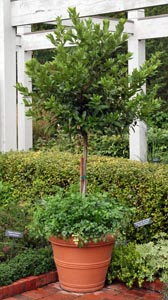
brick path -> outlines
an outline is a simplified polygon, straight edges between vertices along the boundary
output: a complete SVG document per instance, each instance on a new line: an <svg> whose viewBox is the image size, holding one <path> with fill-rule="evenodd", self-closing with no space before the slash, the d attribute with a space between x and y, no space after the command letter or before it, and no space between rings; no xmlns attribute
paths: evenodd
<svg viewBox="0 0 168 300"><path fill-rule="evenodd" d="M18 295L7 298L4 299L9 300L74 300L72 299L80 300L161 300L162 298L161 294L157 292L152 291L145 289L137 289L139 288L130 289L126 288L125 285L118 283L108 286L97 292L81 294L63 291L60 287L58 282L56 283L52 283L40 288L33 290L28 291Z"/></svg>

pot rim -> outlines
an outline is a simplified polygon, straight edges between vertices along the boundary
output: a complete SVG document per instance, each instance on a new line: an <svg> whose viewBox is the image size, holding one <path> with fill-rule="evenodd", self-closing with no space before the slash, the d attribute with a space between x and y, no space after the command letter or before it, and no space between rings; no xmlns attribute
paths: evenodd
<svg viewBox="0 0 168 300"><path fill-rule="evenodd" d="M75 243L74 239L73 237L66 239L57 238L56 236L51 236L49 237L49 241L53 244L54 244L67 247L75 247L79 248L94 247L101 247L103 245L107 245L114 244L117 236L107 235L106 240L101 240L97 242L95 242L91 241L86 244L80 243L80 240L79 243Z"/></svg>

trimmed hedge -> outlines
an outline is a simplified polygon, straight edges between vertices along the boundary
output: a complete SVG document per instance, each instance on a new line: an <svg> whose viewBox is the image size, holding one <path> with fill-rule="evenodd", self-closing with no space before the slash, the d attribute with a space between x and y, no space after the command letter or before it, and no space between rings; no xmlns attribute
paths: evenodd
<svg viewBox="0 0 168 300"><path fill-rule="evenodd" d="M19 254L12 259L7 262L1 263L0 266L0 286L8 285L17 280L31 275L38 275L49 272L49 271L54 270L55 270L55 265L54 261L51 247L46 248L36 249L29 249L24 251L24 252Z"/></svg>
<svg viewBox="0 0 168 300"><path fill-rule="evenodd" d="M131 161L126 159L95 156L90 156L88 160L87 179L88 177L88 189L93 190L97 187L103 190L107 190L122 201L127 201L132 206L136 207L136 213L128 229L127 235L127 239L142 242L150 240L150 237L161 231L167 232L168 226L168 170L168 165L144 163L140 163L135 161ZM30 152L26 153L18 152L13 152L0 155L0 180L9 183L13 186L12 197L22 204L32 203L43 198L44 195L54 194L56 190L56 186L67 187L71 184L79 181L79 166L80 156L62 152L51 151L45 152ZM150 217L152 218L152 224L135 230L133 224L135 222Z"/></svg>
<svg viewBox="0 0 168 300"><path fill-rule="evenodd" d="M0 155L0 181L8 182L14 187L13 194L13 198L20 200L23 202L30 199L31 201L42 198L44 194L54 194L56 190L55 186L60 186L64 187L69 186L70 183L78 180L79 174L79 163L77 158L68 153L63 154L58 152L50 151L52 152L13 152Z"/></svg>

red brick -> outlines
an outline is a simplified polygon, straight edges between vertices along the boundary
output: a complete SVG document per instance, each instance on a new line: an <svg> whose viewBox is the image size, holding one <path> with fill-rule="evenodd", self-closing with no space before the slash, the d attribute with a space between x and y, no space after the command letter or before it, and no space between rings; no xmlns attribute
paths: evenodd
<svg viewBox="0 0 168 300"><path fill-rule="evenodd" d="M49 286L45 286L40 288L42 291L43 289L43 291L48 293L48 295L51 295L59 291L59 290L51 286L47 287Z"/></svg>
<svg viewBox="0 0 168 300"><path fill-rule="evenodd" d="M144 299L153 300L161 300L162 299L162 295L156 292L150 292L152 293L147 293L144 295Z"/></svg>
<svg viewBox="0 0 168 300"><path fill-rule="evenodd" d="M95 299L105 300L103 299L109 300L113 300L117 298L114 298L118 295L122 295L118 292L117 294L117 291L113 293L105 292L95 293L94 296L95 294L98 298Z"/></svg>
<svg viewBox="0 0 168 300"><path fill-rule="evenodd" d="M156 279L156 280L152 282L144 281L143 286L144 288L160 292L161 291L163 287L163 283L158 279Z"/></svg>
<svg viewBox="0 0 168 300"><path fill-rule="evenodd" d="M53 271L49 272L47 275L46 273L47 279L47 283L50 283L58 281L58 275L56 271Z"/></svg>
<svg viewBox="0 0 168 300"><path fill-rule="evenodd" d="M12 292L11 296L18 294L20 294L26 290L26 281L24 280L20 280L15 282L11 285L13 289Z"/></svg>
<svg viewBox="0 0 168 300"><path fill-rule="evenodd" d="M28 291L23 293L22 295L28 297L32 299L40 299L48 296L52 294L50 292L43 289L37 289L35 290Z"/></svg>
<svg viewBox="0 0 168 300"><path fill-rule="evenodd" d="M4 287L0 287L0 300L4 298L5 292L5 291Z"/></svg>
<svg viewBox="0 0 168 300"><path fill-rule="evenodd" d="M143 290L139 289L127 289L129 290L125 291L125 294L130 295L142 297L145 295L146 291L142 289Z"/></svg>
<svg viewBox="0 0 168 300"><path fill-rule="evenodd" d="M56 271L52 271L46 274L42 274L36 277L36 288L41 287L50 283L55 282L58 280L58 276Z"/></svg>
<svg viewBox="0 0 168 300"><path fill-rule="evenodd" d="M115 296L113 296L113 298L110 299L117 300L138 300L141 298L139 296L131 295L130 295L123 293L124 294L119 294Z"/></svg>
<svg viewBox="0 0 168 300"><path fill-rule="evenodd" d="M13 296L14 292L14 288L13 285L7 285L9 286L5 286L1 288L0 293L0 299L3 299L8 297Z"/></svg>
<svg viewBox="0 0 168 300"><path fill-rule="evenodd" d="M76 299L83 300L103 300L103 299L99 293L99 295L91 294L84 294L86 295L82 295L78 298Z"/></svg>
<svg viewBox="0 0 168 300"><path fill-rule="evenodd" d="M46 297L45 298L44 300L72 300L78 297L77 295L70 293L65 294L58 292L54 294Z"/></svg>
<svg viewBox="0 0 168 300"><path fill-rule="evenodd" d="M36 288L38 288L47 284L48 284L47 279L47 275L46 274L42 274L42 275L37 276L36 281Z"/></svg>
<svg viewBox="0 0 168 300"><path fill-rule="evenodd" d="M21 294L23 292L27 289L26 285L27 283L27 279L22 279L20 280L19 280L11 284L12 285L5 286L1 288L0 289L0 300L10 296L13 296L17 294ZM32 287L33 286L29 287L32 288Z"/></svg>
<svg viewBox="0 0 168 300"><path fill-rule="evenodd" d="M101 300L107 299L111 300L109 299L115 299L114 296L121 294L120 291L114 290L105 290L107 291L102 290L104 291L95 292L94 295L99 296Z"/></svg>
<svg viewBox="0 0 168 300"><path fill-rule="evenodd" d="M5 298L5 300L18 300L16 298L12 297L7 297L9 298Z"/></svg>
<svg viewBox="0 0 168 300"><path fill-rule="evenodd" d="M46 274L44 274L37 276L30 276L19 280L10 285L2 287L0 287L0 300L1 300L8 297L23 293L23 292L27 291L32 290L45 285L51 282L56 281L57 277L57 272L55 271L53 271Z"/></svg>
<svg viewBox="0 0 168 300"><path fill-rule="evenodd" d="M122 283L114 283L110 285L103 289L106 290L106 289L109 290L115 290L119 291L124 292L128 290L128 286L127 288L126 285Z"/></svg>
<svg viewBox="0 0 168 300"><path fill-rule="evenodd" d="M106 289L104 292L104 290L96 292L93 293L96 295L104 295L105 296L106 295L115 296L119 294L121 294L121 292L116 290L112 290L108 289L110 290Z"/></svg>
<svg viewBox="0 0 168 300"><path fill-rule="evenodd" d="M27 278L26 277L25 286L25 290L23 291L27 291L31 290L36 289L36 277L35 276L31 276Z"/></svg>
<svg viewBox="0 0 168 300"><path fill-rule="evenodd" d="M109 289L118 289L116 290L121 289L121 290L126 289L127 291L128 288L124 285L126 284L121 283L117 282L119 283L114 283L105 287L106 290L106 288Z"/></svg>
<svg viewBox="0 0 168 300"><path fill-rule="evenodd" d="M62 290L62 287L61 289L60 285L59 281L52 283L47 286L50 287L56 288L60 290Z"/></svg>

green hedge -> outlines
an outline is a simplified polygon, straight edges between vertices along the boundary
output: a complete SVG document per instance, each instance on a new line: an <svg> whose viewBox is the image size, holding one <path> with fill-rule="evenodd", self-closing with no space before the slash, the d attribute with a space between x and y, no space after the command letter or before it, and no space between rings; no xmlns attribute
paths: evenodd
<svg viewBox="0 0 168 300"><path fill-rule="evenodd" d="M91 168L93 177L91 181L92 183L95 179L98 185L105 189L111 190L111 193L122 201L125 199L132 206L136 208L136 213L131 223L127 233L127 237L129 240L142 242L149 241L151 236L161 231L168 231L168 217L167 219L168 211L168 165L143 163L122 159L98 158L93 164ZM135 230L133 224L133 223L143 219L150 218L152 218L152 225L141 227Z"/></svg>
<svg viewBox="0 0 168 300"><path fill-rule="evenodd" d="M24 277L46 273L52 270L55 270L55 265L52 252L51 247L46 248L36 249L29 249L19 254L12 259L7 262L1 263L0 266L0 286L8 285L17 280Z"/></svg>
<svg viewBox="0 0 168 300"><path fill-rule="evenodd" d="M29 199L32 201L36 199L42 198L44 194L51 194L55 193L55 186L58 185L64 187L68 186L72 182L77 180L79 176L79 164L77 158L68 153L64 154L60 154L59 152L54 152L31 152L27 153L21 152L13 152L6 154L0 155L0 180L10 183L14 188L13 193L13 197L23 202Z"/></svg>
<svg viewBox="0 0 168 300"><path fill-rule="evenodd" d="M167 231L168 225L168 170L168 165L143 163L132 161L126 159L95 156L90 156L88 160L87 178L88 180L88 190L94 190L97 186L101 189L110 191L112 195L117 197L122 201L127 201L136 208L136 213L128 229L127 236L128 240L136 240L141 242L150 240L150 237L161 231ZM79 181L79 166L80 156L62 152L51 151L45 152L33 152L25 153L19 152L17 153L13 152L0 155L0 181L7 182L13 186L12 197L23 205L42 199L45 194L55 194L56 186L67 187L71 184ZM152 224L135 230L132 223L149 217L152 217Z"/></svg>

